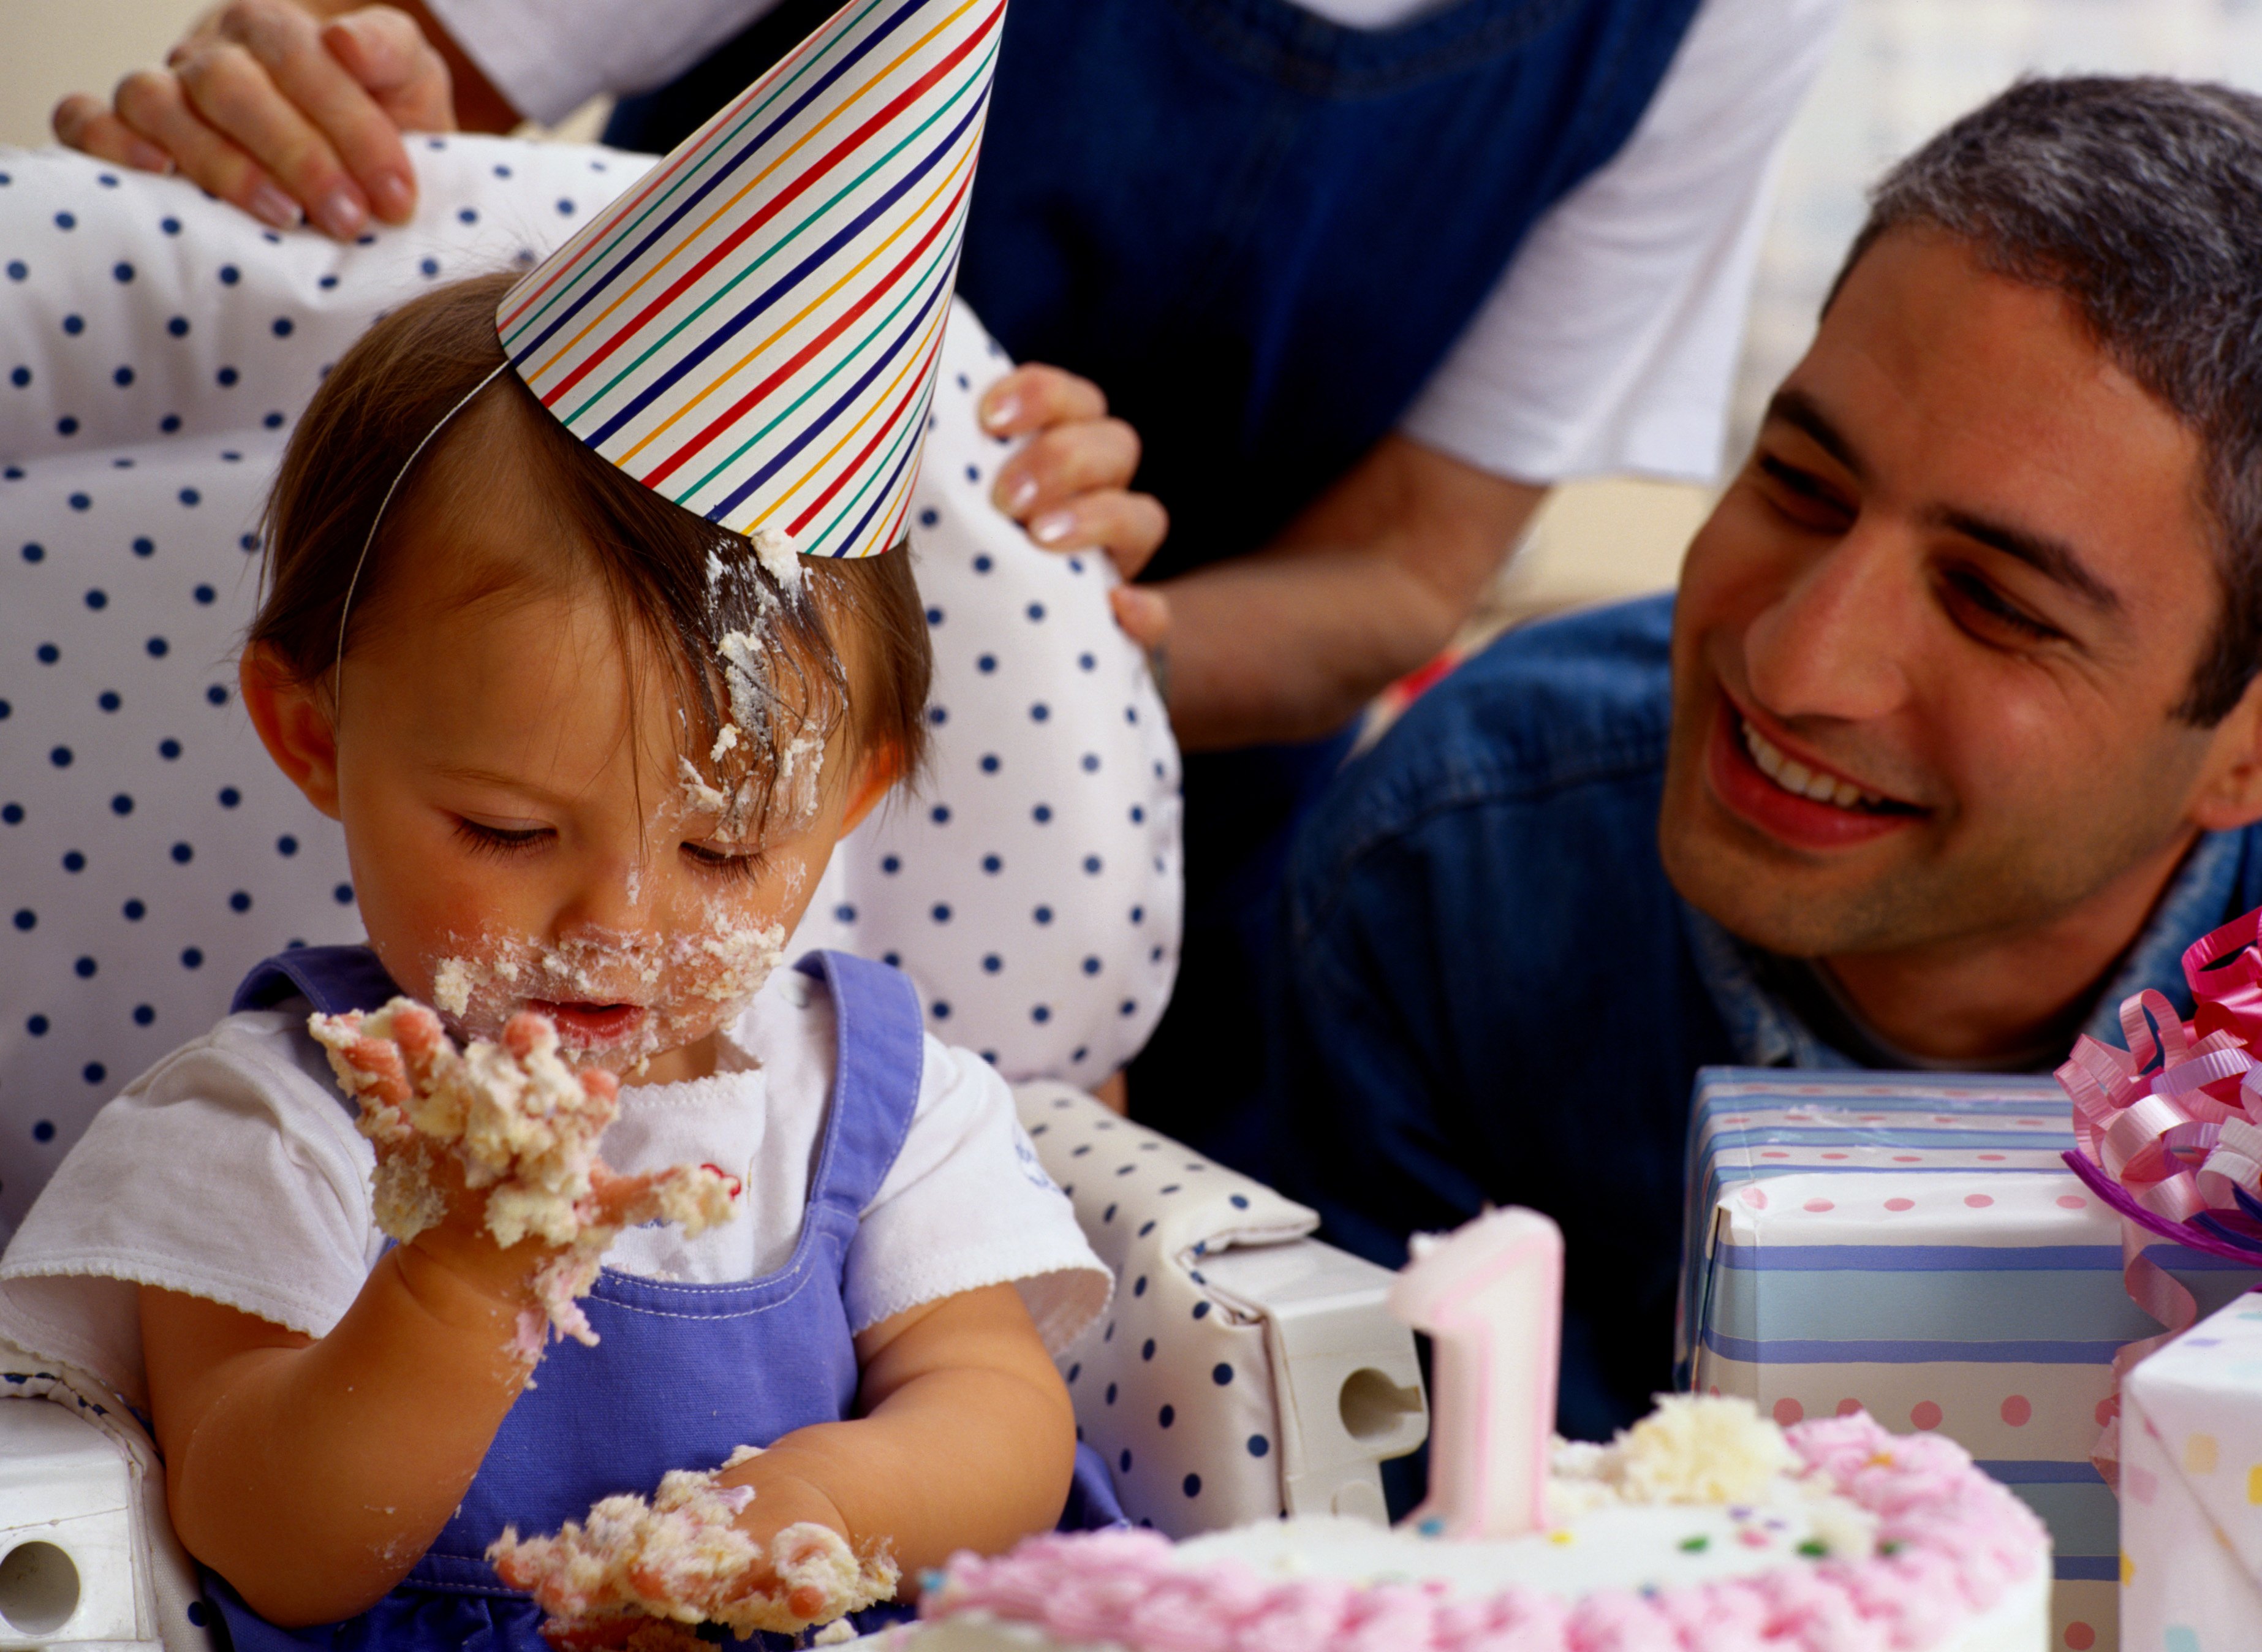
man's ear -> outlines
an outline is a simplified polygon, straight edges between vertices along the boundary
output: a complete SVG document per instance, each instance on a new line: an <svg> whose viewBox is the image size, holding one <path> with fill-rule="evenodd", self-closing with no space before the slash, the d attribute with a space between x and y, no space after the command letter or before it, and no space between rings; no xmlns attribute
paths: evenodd
<svg viewBox="0 0 2262 1652"><path fill-rule="evenodd" d="M329 704L319 685L301 682L269 648L256 643L247 647L239 661L239 685L244 705L269 754L284 773L320 812L333 819L340 818L336 739Z"/></svg>

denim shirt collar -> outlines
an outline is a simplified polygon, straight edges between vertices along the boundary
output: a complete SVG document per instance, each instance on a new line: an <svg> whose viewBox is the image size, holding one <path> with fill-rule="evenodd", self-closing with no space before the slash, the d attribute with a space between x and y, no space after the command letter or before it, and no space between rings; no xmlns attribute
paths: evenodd
<svg viewBox="0 0 2262 1652"><path fill-rule="evenodd" d="M2107 1042L2119 1042L2119 1006L2123 999L2147 987L2161 989L2188 1014L2189 998L2180 967L2181 955L2190 943L2226 920L2236 889L2244 833L2228 832L2204 835L2193 848L2145 926L2099 997L2082 1030ZM1739 1064L1751 1066L1847 1070L1861 1064L1819 1036L1762 979L1763 954L1683 901L1682 905L1696 965L1724 1021Z"/></svg>

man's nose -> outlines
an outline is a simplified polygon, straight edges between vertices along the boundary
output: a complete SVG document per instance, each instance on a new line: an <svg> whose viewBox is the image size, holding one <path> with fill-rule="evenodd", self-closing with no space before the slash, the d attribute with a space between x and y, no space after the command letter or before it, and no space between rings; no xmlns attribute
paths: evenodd
<svg viewBox="0 0 2262 1652"><path fill-rule="evenodd" d="M1921 582L1913 548L1887 524L1871 524L1865 517L1825 553L1805 565L1747 630L1744 645L1747 684L1763 709L1787 722L1807 718L1859 723L1898 711L1910 692L1906 664L1916 638Z"/></svg>

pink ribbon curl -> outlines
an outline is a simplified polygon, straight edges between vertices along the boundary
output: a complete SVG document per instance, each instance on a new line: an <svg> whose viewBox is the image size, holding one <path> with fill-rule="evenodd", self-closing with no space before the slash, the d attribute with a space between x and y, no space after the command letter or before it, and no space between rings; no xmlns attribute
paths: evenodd
<svg viewBox="0 0 2262 1652"><path fill-rule="evenodd" d="M2165 1328L2161 1334L2130 1343L2115 1353L2112 1415L2091 1457L2101 1475L2118 1490L2118 1386L2129 1369L2188 1329L2198 1315L2193 1293L2145 1255L2147 1233L2262 1268L2262 908L2210 933L2186 949L2181 964L2195 1005L2194 1020L2185 1024L2165 995L2150 989L2125 999L2120 1009L2125 1050L2083 1035L2055 1076L2071 1099L2078 1151L2064 1155L2069 1166L2121 1217L2124 1285L2136 1304Z"/></svg>

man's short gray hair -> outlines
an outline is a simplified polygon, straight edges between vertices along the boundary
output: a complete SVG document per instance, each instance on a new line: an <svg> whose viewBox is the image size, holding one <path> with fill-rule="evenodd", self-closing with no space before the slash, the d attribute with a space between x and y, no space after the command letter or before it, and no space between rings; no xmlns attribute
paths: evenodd
<svg viewBox="0 0 2262 1652"><path fill-rule="evenodd" d="M2201 439L2206 456L2205 498L2218 532L2222 610L2176 715L2202 727L2226 717L2262 666L2262 99L2228 87L2155 77L2026 79L1953 124L1892 169L1872 191L1870 213L1832 289L1833 299L1862 255L1890 231L1910 226L1935 227L1969 243L1984 269L2063 293L2081 314L2103 350Z"/></svg>

